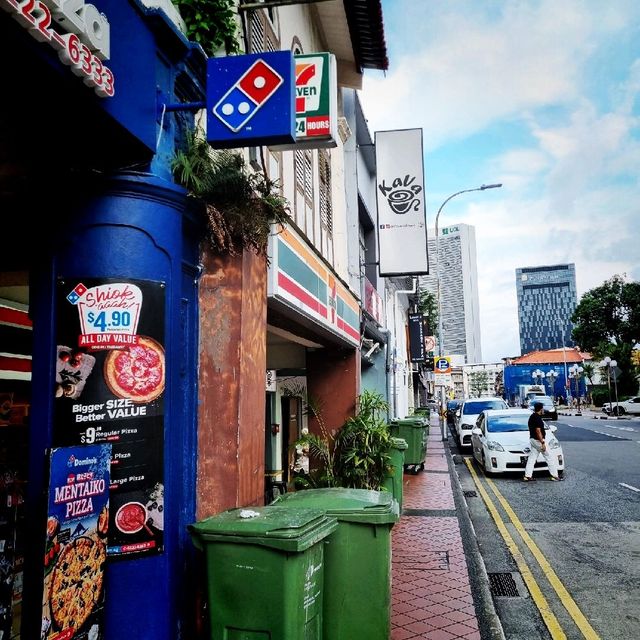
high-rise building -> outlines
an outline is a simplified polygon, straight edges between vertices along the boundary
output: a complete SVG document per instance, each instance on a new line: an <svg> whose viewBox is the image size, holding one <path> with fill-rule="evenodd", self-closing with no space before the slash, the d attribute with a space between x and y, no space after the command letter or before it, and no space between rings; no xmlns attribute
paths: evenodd
<svg viewBox="0 0 640 640"><path fill-rule="evenodd" d="M546 266L516 268L516 281L521 354L525 354L537 350L546 350L566 346L575 346L570 336L573 326L570 319L577 305L577 297L575 271L575 265L571 263Z"/></svg>
<svg viewBox="0 0 640 640"><path fill-rule="evenodd" d="M475 227L465 224L458 224L439 229L439 245L441 298L443 339L443 355L463 355L467 364L482 362L481 345ZM430 229L428 243L430 275L420 277L420 287L437 295L437 265L438 257L436 248L435 231ZM437 325L431 329L437 334Z"/></svg>

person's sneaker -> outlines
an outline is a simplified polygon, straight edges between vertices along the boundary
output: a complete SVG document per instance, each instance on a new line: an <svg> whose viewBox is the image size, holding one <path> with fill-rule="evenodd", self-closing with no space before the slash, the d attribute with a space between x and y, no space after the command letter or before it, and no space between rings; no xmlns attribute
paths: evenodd
<svg viewBox="0 0 640 640"><path fill-rule="evenodd" d="M556 482L561 481L564 479L558 476L550 476L550 480Z"/></svg>
<svg viewBox="0 0 640 640"><path fill-rule="evenodd" d="M534 477L530 477L524 476L523 479L524 482L532 482L536 480Z"/></svg>

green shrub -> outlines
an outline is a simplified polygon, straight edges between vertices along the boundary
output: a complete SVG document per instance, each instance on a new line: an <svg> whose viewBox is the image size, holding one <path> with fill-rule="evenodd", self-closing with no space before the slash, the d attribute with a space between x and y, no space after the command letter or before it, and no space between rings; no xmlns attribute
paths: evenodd
<svg viewBox="0 0 640 640"><path fill-rule="evenodd" d="M599 408L609 401L609 393L607 387L603 388L596 388L592 389L590 393L594 406Z"/></svg>
<svg viewBox="0 0 640 640"><path fill-rule="evenodd" d="M341 487L380 490L386 476L390 470L392 439L388 427L382 415L386 415L389 406L379 393L366 391L358 398L357 415L348 419L336 434L334 438L330 438L326 425L319 415L315 403L311 402L308 409L319 421L321 433L304 435L293 446L300 445L308 449L311 469L309 473L298 473L294 480L294 488L301 489L323 487Z"/></svg>

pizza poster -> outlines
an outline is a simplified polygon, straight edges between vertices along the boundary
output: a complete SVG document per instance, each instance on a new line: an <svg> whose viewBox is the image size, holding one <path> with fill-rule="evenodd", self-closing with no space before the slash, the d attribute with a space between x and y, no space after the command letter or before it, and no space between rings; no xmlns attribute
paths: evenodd
<svg viewBox="0 0 640 640"><path fill-rule="evenodd" d="M68 446L109 442L112 446L108 556L113 557L135 557L163 552L164 545L164 398L166 371L164 344L165 288L162 282L121 279L82 279L58 280L56 307L56 334L54 408L54 446Z"/></svg>
<svg viewBox="0 0 640 640"><path fill-rule="evenodd" d="M104 575L108 539L111 444L97 444L84 446L58 448L51 451L44 570L43 610L40 640L98 640L103 638L104 604Z"/></svg>

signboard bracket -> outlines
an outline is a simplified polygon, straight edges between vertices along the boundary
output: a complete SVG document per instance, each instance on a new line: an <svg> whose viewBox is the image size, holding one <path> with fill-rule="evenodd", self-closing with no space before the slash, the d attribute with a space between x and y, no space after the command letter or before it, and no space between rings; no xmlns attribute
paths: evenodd
<svg viewBox="0 0 640 640"><path fill-rule="evenodd" d="M206 101L175 103L169 103L169 97L164 93L158 90L157 99L157 109L159 117L164 112L188 111L195 112L206 108Z"/></svg>
<svg viewBox="0 0 640 640"><path fill-rule="evenodd" d="M326 1L328 0L259 0L259 1L239 3L238 7L238 11L246 11L264 8L268 8L298 4L313 4L319 2Z"/></svg>
<svg viewBox="0 0 640 640"><path fill-rule="evenodd" d="M187 111L195 112L206 108L206 102L187 102L185 103L163 104L161 106L166 112Z"/></svg>

